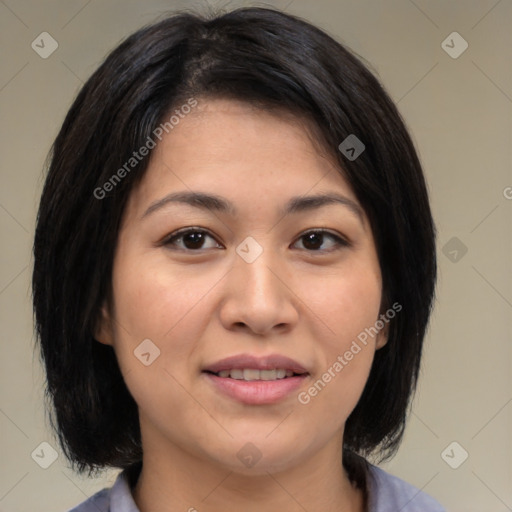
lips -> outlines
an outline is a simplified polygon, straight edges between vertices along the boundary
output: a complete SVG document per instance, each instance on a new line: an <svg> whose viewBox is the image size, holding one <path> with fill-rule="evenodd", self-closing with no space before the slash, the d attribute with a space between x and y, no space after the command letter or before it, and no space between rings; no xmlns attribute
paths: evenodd
<svg viewBox="0 0 512 512"><path fill-rule="evenodd" d="M257 357L249 354L242 354L226 358L206 366L203 371L208 373L212 373L224 377L228 377L240 380L269 380L286 378L295 375L302 375L308 373L306 369L298 362L285 356L275 354L261 357Z"/></svg>
<svg viewBox="0 0 512 512"><path fill-rule="evenodd" d="M208 365L203 369L202 373L215 390L230 399L249 405L267 405L277 403L289 397L301 387L310 374L301 364L294 360L282 355L273 355L258 357L247 354L242 354L224 359Z"/></svg>

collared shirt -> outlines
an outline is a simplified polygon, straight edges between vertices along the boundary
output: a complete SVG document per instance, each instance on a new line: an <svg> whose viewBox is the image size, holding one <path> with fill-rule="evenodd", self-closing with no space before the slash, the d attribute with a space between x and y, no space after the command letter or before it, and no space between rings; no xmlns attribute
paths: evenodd
<svg viewBox="0 0 512 512"><path fill-rule="evenodd" d="M369 512L446 512L444 508L434 499L415 487L375 466L370 464L369 493ZM133 498L126 469L119 474L112 488L104 488L79 505L67 512L140 512Z"/></svg>

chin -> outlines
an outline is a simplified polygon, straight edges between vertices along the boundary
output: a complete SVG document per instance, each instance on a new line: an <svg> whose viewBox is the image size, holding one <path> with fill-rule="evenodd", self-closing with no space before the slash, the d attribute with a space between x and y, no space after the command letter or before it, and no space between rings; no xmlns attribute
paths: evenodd
<svg viewBox="0 0 512 512"><path fill-rule="evenodd" d="M241 475L252 476L259 476L268 475L268 473L278 473L289 469L299 464L301 458L297 451L297 444L295 440L298 436L287 435L286 438L278 437L272 440L265 437L267 433L259 433L253 436L235 437L235 440L231 440L230 445L222 454L217 453L214 457L218 463L230 471Z"/></svg>

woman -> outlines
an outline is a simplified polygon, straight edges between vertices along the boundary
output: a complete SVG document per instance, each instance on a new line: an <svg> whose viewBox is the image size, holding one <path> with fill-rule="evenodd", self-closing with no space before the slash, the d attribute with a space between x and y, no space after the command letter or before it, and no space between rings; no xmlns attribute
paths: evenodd
<svg viewBox="0 0 512 512"><path fill-rule="evenodd" d="M116 48L82 88L55 141L39 211L34 246L33 296L37 327L53 410L52 421L65 454L79 472L122 468L112 489L104 489L72 510L115 512L253 510L380 512L443 511L437 501L367 461L371 455L381 461L395 454L403 435L407 411L419 373L422 345L433 301L436 274L435 233L422 168L399 112L374 76L347 49L307 22L275 10L248 7L208 19L188 13L177 14L136 32Z"/></svg>

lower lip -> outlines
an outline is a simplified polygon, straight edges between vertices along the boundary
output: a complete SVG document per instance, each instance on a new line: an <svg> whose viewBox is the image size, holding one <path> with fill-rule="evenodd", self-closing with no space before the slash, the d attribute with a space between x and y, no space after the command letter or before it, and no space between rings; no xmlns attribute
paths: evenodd
<svg viewBox="0 0 512 512"><path fill-rule="evenodd" d="M222 377L209 373L203 373L214 385L217 389L226 395L234 399L244 403L253 405L262 404L270 404L275 403L283 399L299 388L307 377L307 374L280 379L268 381L257 380L253 381L248 381Z"/></svg>

